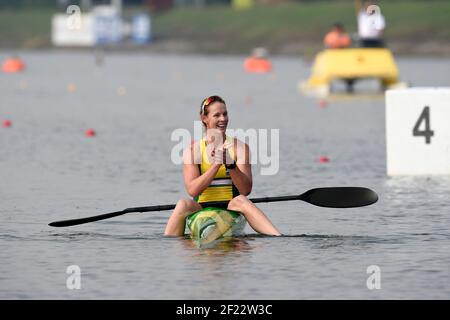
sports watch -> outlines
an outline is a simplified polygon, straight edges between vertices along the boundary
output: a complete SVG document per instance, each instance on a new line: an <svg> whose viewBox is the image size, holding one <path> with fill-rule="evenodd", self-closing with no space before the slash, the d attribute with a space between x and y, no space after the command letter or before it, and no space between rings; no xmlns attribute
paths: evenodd
<svg viewBox="0 0 450 320"><path fill-rule="evenodd" d="M225 164L226 169L227 169L231 170L236 168L236 164L233 160L233 163L228 165L229 164Z"/></svg>

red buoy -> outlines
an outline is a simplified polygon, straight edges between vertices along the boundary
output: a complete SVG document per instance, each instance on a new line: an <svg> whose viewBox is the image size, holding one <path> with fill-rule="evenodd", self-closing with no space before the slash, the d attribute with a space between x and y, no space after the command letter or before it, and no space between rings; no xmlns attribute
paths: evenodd
<svg viewBox="0 0 450 320"><path fill-rule="evenodd" d="M3 127L6 128L10 127L12 126L12 122L9 120L4 120L3 123Z"/></svg>
<svg viewBox="0 0 450 320"><path fill-rule="evenodd" d="M319 158L319 162L322 163L329 163L330 161L330 159L326 156L320 156Z"/></svg>
<svg viewBox="0 0 450 320"><path fill-rule="evenodd" d="M85 136L88 137L93 137L97 134L96 133L94 129L87 129L85 132Z"/></svg>

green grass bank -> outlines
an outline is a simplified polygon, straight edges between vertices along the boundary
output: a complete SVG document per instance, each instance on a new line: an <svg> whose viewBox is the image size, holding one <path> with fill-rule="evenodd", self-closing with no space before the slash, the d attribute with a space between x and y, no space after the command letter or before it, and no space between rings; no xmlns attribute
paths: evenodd
<svg viewBox="0 0 450 320"><path fill-rule="evenodd" d="M276 5L259 5L247 10L237 11L227 6L209 6L201 8L189 7L176 8L163 12L152 14L152 26L155 41L144 50L214 53L247 53L256 46L265 46L274 54L311 54L321 48L323 37L333 22L342 22L349 33L356 32L356 22L353 1L338 1L334 2L317 1L310 3L284 3ZM380 1L379 5L387 23L385 37L390 47L399 54L427 54L450 55L450 1L430 1ZM51 8L43 9L9 9L0 11L0 48L46 48L51 46L50 39L51 18L55 10ZM128 8L124 14L131 14L137 8Z"/></svg>

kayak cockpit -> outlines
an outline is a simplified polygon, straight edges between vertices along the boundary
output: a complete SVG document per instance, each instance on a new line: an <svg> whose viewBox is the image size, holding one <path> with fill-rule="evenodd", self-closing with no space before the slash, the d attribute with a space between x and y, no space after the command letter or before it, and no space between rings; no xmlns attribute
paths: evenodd
<svg viewBox="0 0 450 320"><path fill-rule="evenodd" d="M244 216L237 212L225 209L213 207L207 207L188 216L186 222L188 227L191 232L191 237L198 247L208 247L214 244L219 239L226 237L238 236L242 234L246 224L246 220Z"/></svg>

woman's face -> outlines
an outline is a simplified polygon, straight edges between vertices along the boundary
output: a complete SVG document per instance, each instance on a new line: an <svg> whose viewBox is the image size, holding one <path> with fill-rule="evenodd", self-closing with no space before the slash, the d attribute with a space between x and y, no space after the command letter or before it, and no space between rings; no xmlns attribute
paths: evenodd
<svg viewBox="0 0 450 320"><path fill-rule="evenodd" d="M228 124L228 115L226 105L220 102L214 102L208 106L208 115L201 115L202 120L206 126L207 129L219 129L224 135Z"/></svg>

